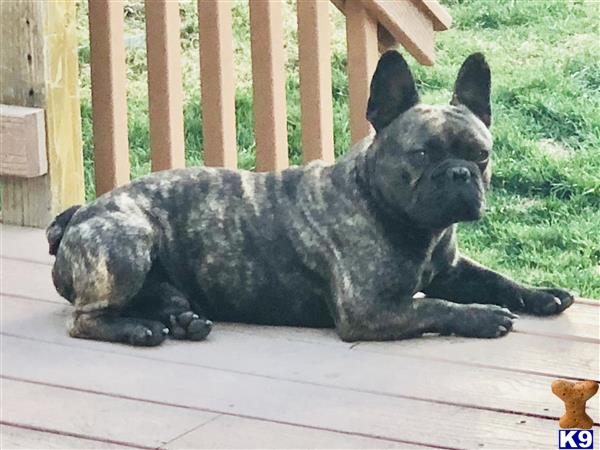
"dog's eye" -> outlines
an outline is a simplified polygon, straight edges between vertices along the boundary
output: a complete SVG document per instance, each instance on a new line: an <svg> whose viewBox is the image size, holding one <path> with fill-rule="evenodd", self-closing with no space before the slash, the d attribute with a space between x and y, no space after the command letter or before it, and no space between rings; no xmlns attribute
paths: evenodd
<svg viewBox="0 0 600 450"><path fill-rule="evenodd" d="M482 149L477 153L475 160L479 162L481 162L486 161L489 157L490 153L488 150Z"/></svg>

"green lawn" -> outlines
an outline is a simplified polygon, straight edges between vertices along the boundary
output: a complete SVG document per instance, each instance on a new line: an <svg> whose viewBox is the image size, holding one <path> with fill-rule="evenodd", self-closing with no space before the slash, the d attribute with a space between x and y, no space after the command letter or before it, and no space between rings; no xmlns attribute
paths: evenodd
<svg viewBox="0 0 600 450"><path fill-rule="evenodd" d="M495 269L527 283L567 287L584 296L600 298L600 3L575 1L497 0L443 0L454 18L452 30L437 34L437 61L435 67L420 67L410 58L424 101L435 103L449 101L451 87L460 63L470 52L483 51L492 67L495 141L494 175L487 214L480 223L460 225L460 240L464 252ZM143 47L143 2L131 1L127 4L129 137L132 177L149 172L148 145L148 125L145 54ZM198 42L194 3L182 2L182 61L184 65L186 154L189 165L202 164L202 131L199 101ZM254 164L254 144L252 126L252 98L247 1L239 1L234 8L237 78L236 104L240 167L251 168ZM334 29L332 60L336 155L342 154L349 145L344 19L332 5ZM288 78L287 85L289 142L291 163L300 162L300 121L294 4L287 2L285 20ZM86 3L82 1L80 8L82 108L87 198L94 198L89 77L89 50L86 38Z"/></svg>

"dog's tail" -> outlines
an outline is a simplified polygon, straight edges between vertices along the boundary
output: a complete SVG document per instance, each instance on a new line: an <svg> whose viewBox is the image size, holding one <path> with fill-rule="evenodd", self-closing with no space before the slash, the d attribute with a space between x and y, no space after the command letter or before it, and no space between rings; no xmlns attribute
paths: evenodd
<svg viewBox="0 0 600 450"><path fill-rule="evenodd" d="M48 242L50 255L56 255L57 252L64 233L67 228L69 223L73 216L82 205L76 205L67 209L55 217L51 224L46 228L46 235Z"/></svg>

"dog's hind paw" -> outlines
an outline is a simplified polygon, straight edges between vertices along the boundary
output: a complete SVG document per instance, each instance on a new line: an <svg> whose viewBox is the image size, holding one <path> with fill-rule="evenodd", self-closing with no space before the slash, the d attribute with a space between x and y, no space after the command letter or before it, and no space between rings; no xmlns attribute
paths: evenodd
<svg viewBox="0 0 600 450"><path fill-rule="evenodd" d="M134 325L128 334L127 340L130 345L139 346L155 346L160 344L164 341L166 334L162 325L158 322L155 324Z"/></svg>
<svg viewBox="0 0 600 450"><path fill-rule="evenodd" d="M197 341L205 339L212 329L212 321L200 317L196 314L190 311L176 315L171 315L169 319L169 324L170 334L176 339L187 339Z"/></svg>

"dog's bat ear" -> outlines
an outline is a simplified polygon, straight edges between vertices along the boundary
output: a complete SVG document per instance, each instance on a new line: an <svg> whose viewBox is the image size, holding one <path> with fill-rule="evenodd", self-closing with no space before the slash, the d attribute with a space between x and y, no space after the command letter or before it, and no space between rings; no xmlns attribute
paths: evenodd
<svg viewBox="0 0 600 450"><path fill-rule="evenodd" d="M452 106L461 104L467 107L472 112L489 128L491 124L491 104L490 100L491 82L491 76L490 69L483 54L479 53L473 53L465 60L460 69L455 84L453 97L451 101Z"/></svg>
<svg viewBox="0 0 600 450"><path fill-rule="evenodd" d="M383 54L379 61L370 85L370 94L366 116L377 132L384 128L402 113L418 103L419 99L414 80L409 68L403 57L396 50L390 50Z"/></svg>

